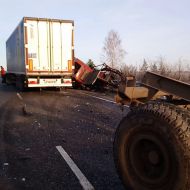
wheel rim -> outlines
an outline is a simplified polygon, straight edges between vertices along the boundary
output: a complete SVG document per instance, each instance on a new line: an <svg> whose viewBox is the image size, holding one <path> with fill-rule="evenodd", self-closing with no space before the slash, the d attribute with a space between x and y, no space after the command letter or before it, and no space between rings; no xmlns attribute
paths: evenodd
<svg viewBox="0 0 190 190"><path fill-rule="evenodd" d="M160 136L156 133L148 131L146 133L144 130L141 132L139 132L132 136L136 138L131 138L127 143L126 148L127 146L126 153L127 157L126 158L130 165L130 168L128 168L129 172L132 172L136 175L132 175L130 176L135 176L136 180L140 181L147 186L156 187L162 186L167 183L170 179L174 177L172 173L171 172L175 167L172 160L172 154L169 147L166 144ZM173 173L176 173L176 171L173 171Z"/></svg>

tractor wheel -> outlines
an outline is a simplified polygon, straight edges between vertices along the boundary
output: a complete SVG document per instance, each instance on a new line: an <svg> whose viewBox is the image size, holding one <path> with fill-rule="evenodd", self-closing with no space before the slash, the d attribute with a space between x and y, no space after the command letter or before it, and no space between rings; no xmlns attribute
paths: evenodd
<svg viewBox="0 0 190 190"><path fill-rule="evenodd" d="M128 115L121 121L116 131L114 143L114 159L117 170L122 181L127 190L190 190L190 111L169 104L157 103L149 103L139 107L138 107L130 111Z"/></svg>

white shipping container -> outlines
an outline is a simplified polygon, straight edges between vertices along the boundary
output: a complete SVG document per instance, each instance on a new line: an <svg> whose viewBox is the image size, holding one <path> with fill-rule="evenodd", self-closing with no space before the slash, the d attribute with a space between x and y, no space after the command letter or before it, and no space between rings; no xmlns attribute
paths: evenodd
<svg viewBox="0 0 190 190"><path fill-rule="evenodd" d="M15 76L15 81L20 75L24 76L24 80L25 86L29 87L36 86L34 87L51 86L72 86L72 81L64 85L64 78L71 79L73 71L74 59L74 22L67 20L45 19L36 18L24 17L18 26L9 38L6 43L7 61L7 70L8 76L13 75ZM59 79L55 83L51 82L44 83L44 81L38 79L45 79L46 82L51 77L55 79ZM34 83L35 79L31 84L29 79L34 79L38 78L37 83ZM43 83L40 84L40 81L43 81Z"/></svg>

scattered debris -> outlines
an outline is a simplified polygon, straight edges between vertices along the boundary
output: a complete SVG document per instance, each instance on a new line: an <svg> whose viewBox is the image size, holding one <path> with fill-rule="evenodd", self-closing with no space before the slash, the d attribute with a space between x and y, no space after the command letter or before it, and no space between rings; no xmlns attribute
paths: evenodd
<svg viewBox="0 0 190 190"><path fill-rule="evenodd" d="M62 139L63 143L66 143L66 140Z"/></svg>
<svg viewBox="0 0 190 190"><path fill-rule="evenodd" d="M26 104L24 104L22 108L22 111L24 115L27 115Z"/></svg>
<svg viewBox="0 0 190 190"><path fill-rule="evenodd" d="M31 159L31 157L29 156L21 156L23 157L19 157L18 160L23 161L25 161Z"/></svg>
<svg viewBox="0 0 190 190"><path fill-rule="evenodd" d="M21 97L20 93L17 93L17 97L21 100L22 104L22 112L24 116L29 115L29 112L27 112L26 105L24 102L24 100L22 96Z"/></svg>
<svg viewBox="0 0 190 190"><path fill-rule="evenodd" d="M32 122L32 126L39 128L41 128L41 122L40 124L37 120L34 120L33 124ZM52 120L47 120L50 122Z"/></svg>
<svg viewBox="0 0 190 190"><path fill-rule="evenodd" d="M26 178L22 178L22 181L26 181Z"/></svg>
<svg viewBox="0 0 190 190"><path fill-rule="evenodd" d="M9 165L9 163L5 163L2 165L7 166Z"/></svg>
<svg viewBox="0 0 190 190"><path fill-rule="evenodd" d="M30 148L26 148L25 151L30 151L31 149Z"/></svg>
<svg viewBox="0 0 190 190"><path fill-rule="evenodd" d="M23 97L19 94L21 93L17 93L17 97L22 101L23 101Z"/></svg>

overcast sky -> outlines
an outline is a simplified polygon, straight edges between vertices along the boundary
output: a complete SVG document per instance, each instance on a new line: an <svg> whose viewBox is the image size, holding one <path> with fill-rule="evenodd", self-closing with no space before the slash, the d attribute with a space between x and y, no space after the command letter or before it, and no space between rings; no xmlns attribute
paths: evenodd
<svg viewBox="0 0 190 190"><path fill-rule="evenodd" d="M50 0L0 0L0 61L0 65L6 65L6 50L5 43L7 39L22 18L23 16L52 18L56 18L74 20L75 24L75 56L85 61L85 62L90 58L97 64L99 64L104 40L108 33L111 29L116 30L119 34L122 41L122 46L127 52L125 62L128 64L138 64L142 63L143 58L150 59L157 59L160 55L170 62L175 62L180 58L190 62L190 0Z"/></svg>

